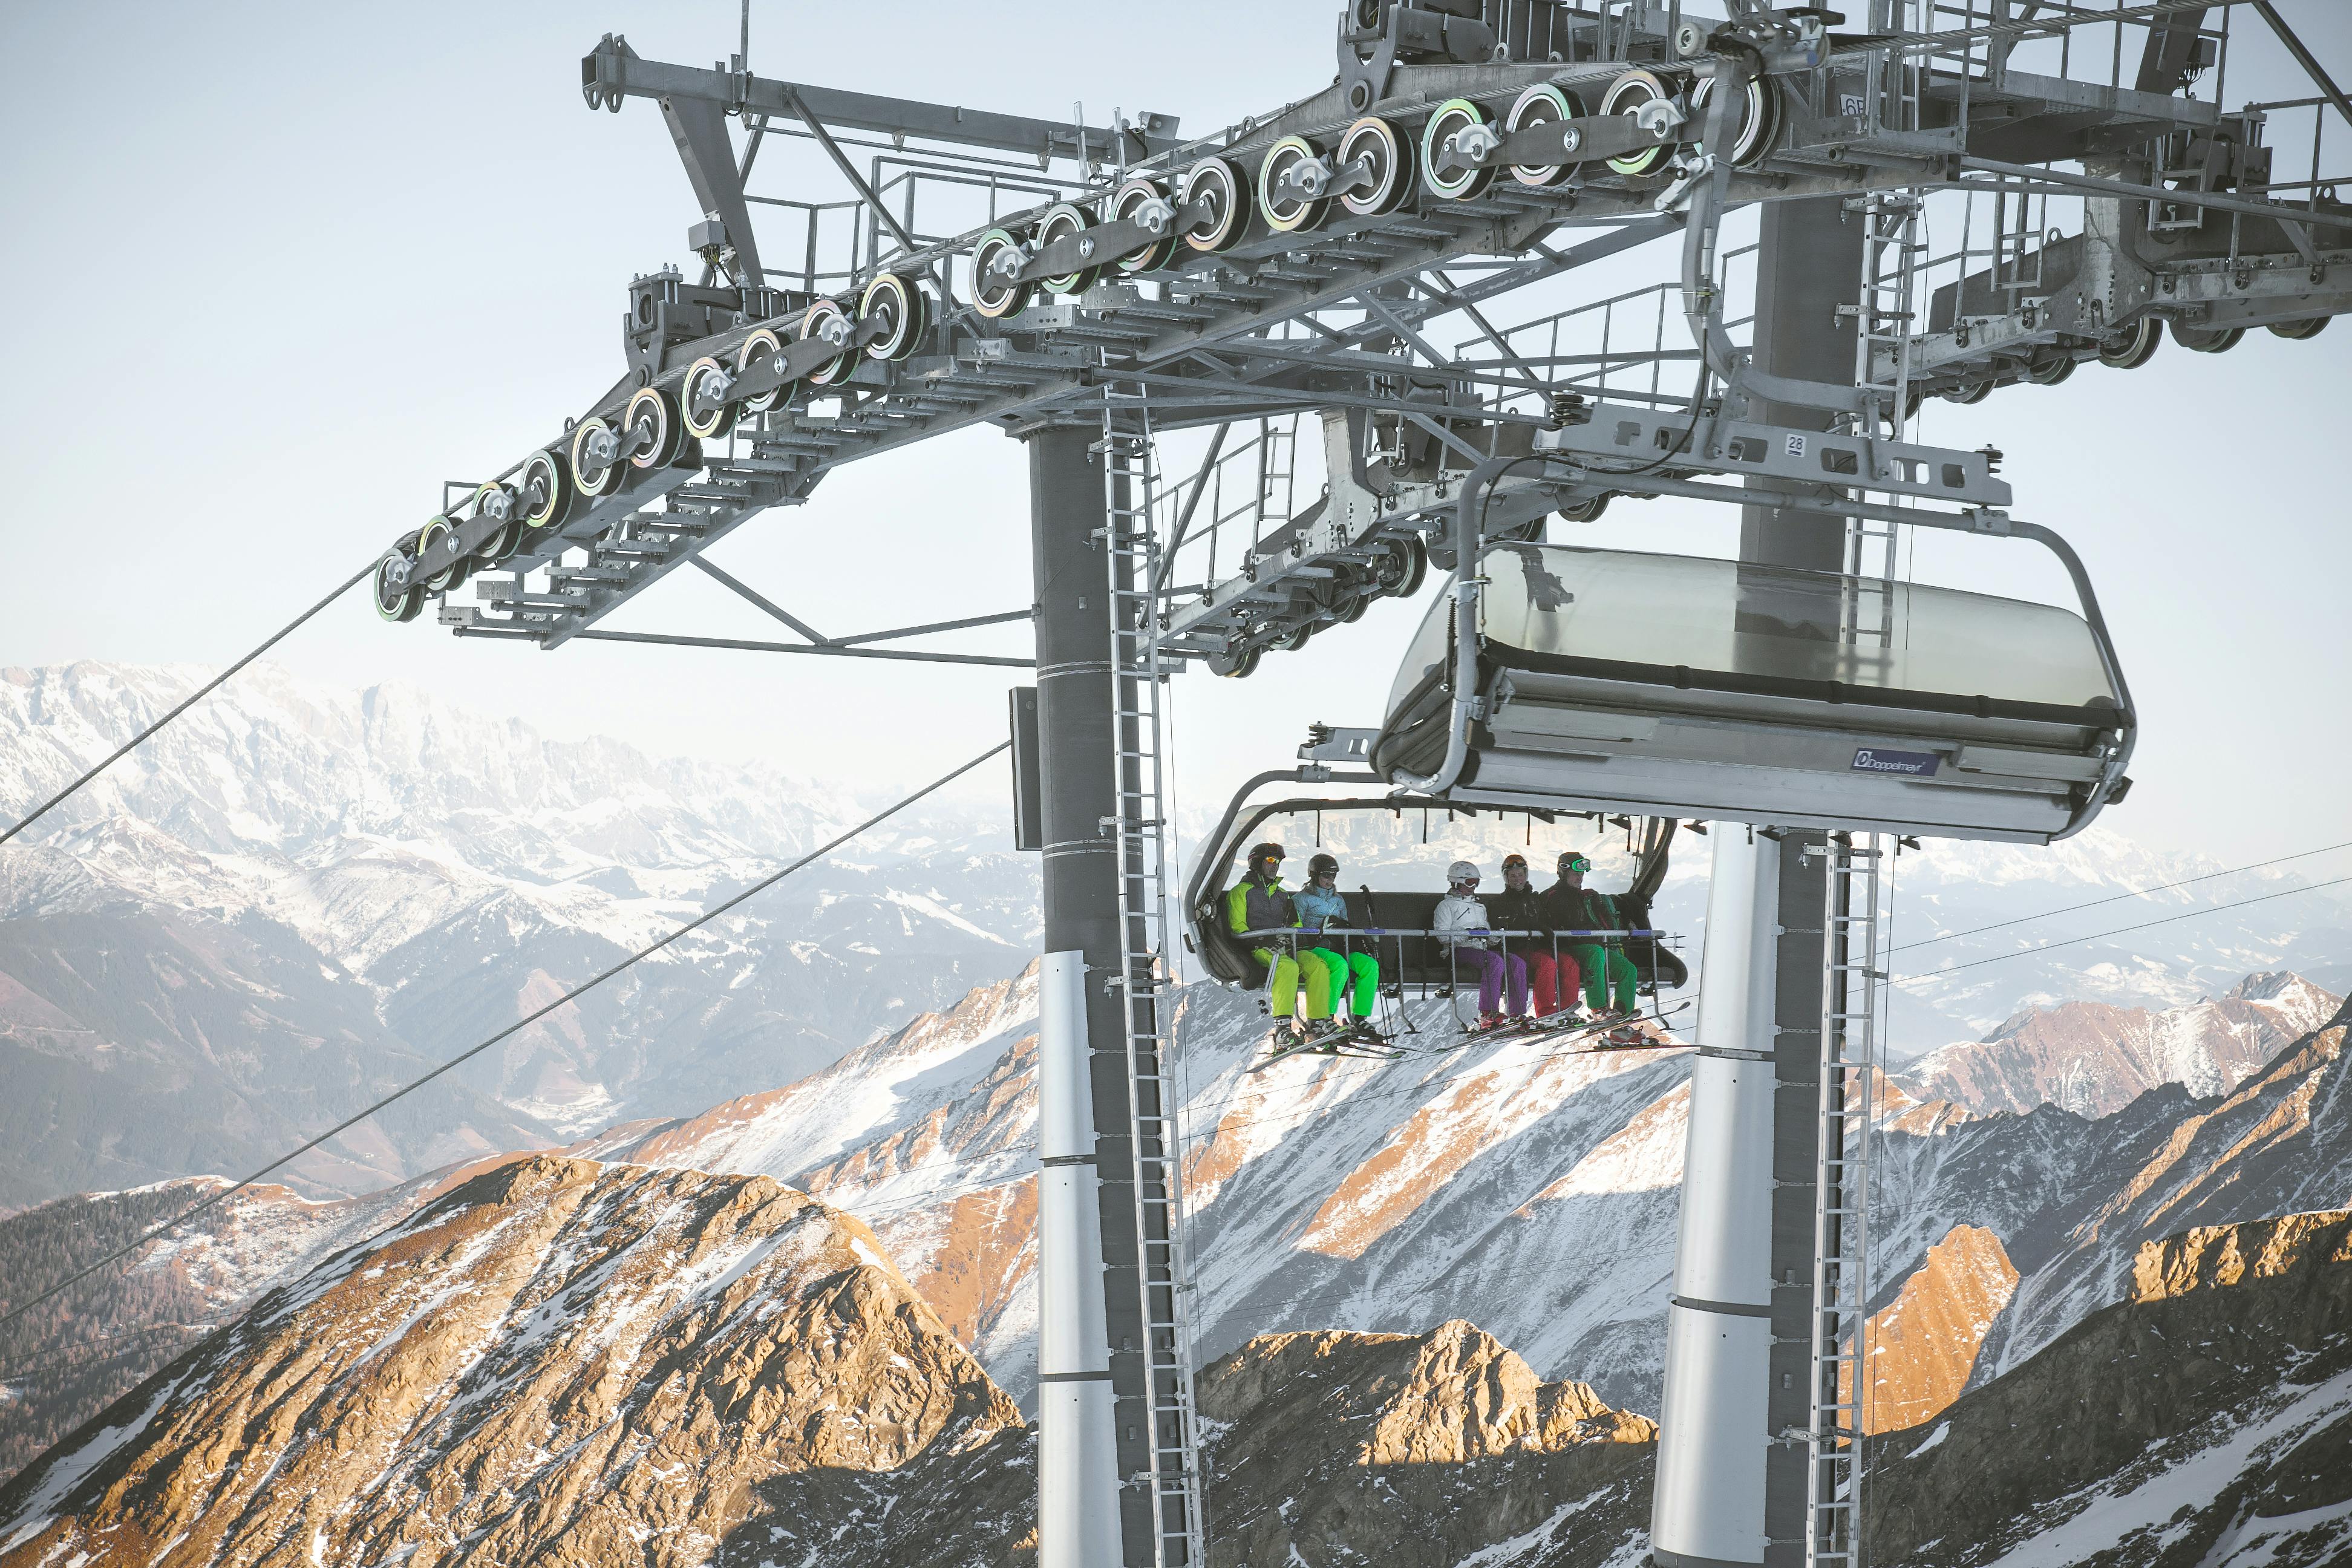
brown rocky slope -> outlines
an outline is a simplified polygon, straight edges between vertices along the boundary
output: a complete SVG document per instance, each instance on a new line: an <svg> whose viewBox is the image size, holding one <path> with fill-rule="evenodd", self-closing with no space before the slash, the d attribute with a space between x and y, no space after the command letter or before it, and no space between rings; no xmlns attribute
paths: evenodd
<svg viewBox="0 0 2352 1568"><path fill-rule="evenodd" d="M116 1560L163 1564L499 1562L535 1564L855 1562L912 1568L1034 1563L1034 1444L1014 1409L878 1250L863 1225L777 1183L537 1156L478 1174L371 1240L329 1258L183 1355L0 1490L0 1565ZM1204 1372L1218 1563L1381 1562L1444 1568L1488 1548L1589 1568L1639 1542L1651 1423L1609 1407L1583 1384L1540 1382L1522 1359L1465 1322L1418 1335L1286 1334L1258 1341Z"/></svg>
<svg viewBox="0 0 2352 1568"><path fill-rule="evenodd" d="M2352 1559L2352 1213L2333 1211L2195 1229L2139 1249L2131 1299L2095 1313L2021 1367L1961 1397L1932 1424L1887 1436L1871 1488L1874 1562L1929 1568L1970 1568L2020 1552L2019 1561L2119 1568L2285 1568Z"/></svg>
<svg viewBox="0 0 2352 1568"><path fill-rule="evenodd" d="M242 1321L181 1357L0 1492L0 1562L64 1562L76 1554L155 1563L442 1562L701 1563L731 1540L798 1562L814 1523L856 1522L805 1504L886 1471L934 1502L956 1489L917 1486L941 1464L1019 1429L1020 1417L883 1257L863 1225L765 1178L723 1178L538 1157L490 1171L428 1205L373 1247L350 1250L264 1298ZM892 1517L892 1561L931 1562L924 1539L1012 1538L1020 1528L973 1497L936 1520L921 1505ZM986 1479L958 1463L953 1480Z"/></svg>

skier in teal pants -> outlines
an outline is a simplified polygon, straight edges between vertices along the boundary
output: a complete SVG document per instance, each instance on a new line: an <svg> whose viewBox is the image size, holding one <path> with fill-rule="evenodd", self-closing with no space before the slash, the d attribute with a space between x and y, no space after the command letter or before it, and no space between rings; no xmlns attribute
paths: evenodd
<svg viewBox="0 0 2352 1568"><path fill-rule="evenodd" d="M1582 970L1587 1006L1598 1016L1606 1005L1618 1016L1630 1017L1638 1010L1637 972L1616 941L1597 939L1563 944L1563 952L1574 958ZM1616 931L1622 927L1615 904L1606 895L1582 886L1591 862L1574 851L1562 852L1558 863L1559 881L1544 895L1553 928L1564 933L1580 931Z"/></svg>
<svg viewBox="0 0 2352 1568"><path fill-rule="evenodd" d="M1310 956L1320 961L1325 969L1331 1014L1337 1016L1343 995L1355 1020L1368 1019L1375 1009L1378 993L1378 964L1370 954L1361 951L1344 952L1330 945L1318 945L1302 953L1302 961ZM1328 853L1318 853L1310 858L1308 885L1294 898L1301 925L1307 931L1321 933L1344 929L1349 924L1345 898L1335 887L1339 863Z"/></svg>

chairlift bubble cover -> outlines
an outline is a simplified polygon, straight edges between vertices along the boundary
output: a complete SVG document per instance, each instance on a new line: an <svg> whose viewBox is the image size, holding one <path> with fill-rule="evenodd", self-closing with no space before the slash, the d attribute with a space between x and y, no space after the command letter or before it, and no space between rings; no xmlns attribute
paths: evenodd
<svg viewBox="0 0 2352 1568"><path fill-rule="evenodd" d="M2044 843L2081 829L2115 789L2133 725L2112 654L2091 621L2069 609L1952 589L1716 559L1510 542L1483 553L1478 679L1486 716L1471 725L1469 762L1445 798ZM1454 606L1441 597L1407 650L1371 759L1387 778L1433 772L1451 733Z"/></svg>

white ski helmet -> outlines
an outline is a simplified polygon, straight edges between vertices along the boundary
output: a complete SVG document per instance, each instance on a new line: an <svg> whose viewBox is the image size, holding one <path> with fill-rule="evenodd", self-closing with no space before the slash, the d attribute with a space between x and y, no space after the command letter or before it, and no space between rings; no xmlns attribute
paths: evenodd
<svg viewBox="0 0 2352 1568"><path fill-rule="evenodd" d="M1481 875L1476 866L1466 860L1456 860L1447 868L1447 876L1450 887L1480 880Z"/></svg>

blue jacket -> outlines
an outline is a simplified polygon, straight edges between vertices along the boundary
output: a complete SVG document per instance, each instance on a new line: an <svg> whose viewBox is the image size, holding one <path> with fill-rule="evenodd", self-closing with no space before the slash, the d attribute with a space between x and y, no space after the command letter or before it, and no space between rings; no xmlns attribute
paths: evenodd
<svg viewBox="0 0 2352 1568"><path fill-rule="evenodd" d="M1346 927L1351 922L1344 896L1336 889L1327 890L1311 884L1293 896L1302 926L1307 931L1318 931L1333 927Z"/></svg>

